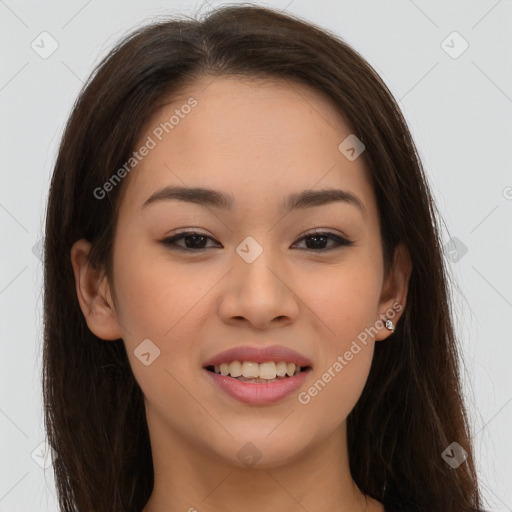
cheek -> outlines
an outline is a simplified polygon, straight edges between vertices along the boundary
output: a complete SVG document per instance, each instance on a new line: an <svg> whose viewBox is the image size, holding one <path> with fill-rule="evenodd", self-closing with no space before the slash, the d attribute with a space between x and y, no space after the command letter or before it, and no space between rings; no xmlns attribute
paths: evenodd
<svg viewBox="0 0 512 512"><path fill-rule="evenodd" d="M373 352L372 346L361 346L349 361L343 357L344 352L335 354L329 359L329 363L321 368L317 368L315 378L310 381L310 385L300 392L297 398L300 408L298 412L305 420L312 430L316 432L316 436L323 438L331 434L348 416L356 404L365 386L370 369ZM323 418L322 422L317 420Z"/></svg>
<svg viewBox="0 0 512 512"><path fill-rule="evenodd" d="M120 324L127 353L135 378L151 402L164 404L170 402L183 405L187 397L183 395L183 390L179 383L186 381L197 368L198 363L193 356L199 352L193 346L200 338L197 327L202 321L197 317L203 313L198 303L218 279L211 273L199 272L191 266L185 271L165 258L165 253L156 255L153 247L150 255L147 249L132 247L125 252L120 244L114 258L116 296L118 300L117 315Z"/></svg>
<svg viewBox="0 0 512 512"><path fill-rule="evenodd" d="M200 281L197 272L188 271L172 263L165 255L165 251L156 250L148 245L131 247L123 247L124 243L120 242L114 254L115 282L116 293L118 300L118 317L126 331L148 337L152 336L161 337L167 332L190 310L201 294L209 279Z"/></svg>
<svg viewBox="0 0 512 512"><path fill-rule="evenodd" d="M317 330L322 333L317 353L318 364L315 370L315 380L299 401L314 418L318 414L325 414L325 409L333 408L330 418L331 423L321 426L327 430L345 419L356 403L365 385L371 366L374 345L372 337L376 332L371 330L378 318L378 307L380 295L381 279L380 269L368 258L358 258L357 260L331 271L321 286L317 285L303 288L303 296L307 304L314 304L311 308L319 320Z"/></svg>
<svg viewBox="0 0 512 512"><path fill-rule="evenodd" d="M204 266L200 263L187 265L173 263L165 252L149 247L130 247L123 251L123 244L120 243L114 255L115 275L115 287L117 299L117 315L123 334L123 339L135 374L139 376L141 363L136 359L138 348L143 341L149 339L156 347L155 352L159 354L150 368L170 369L174 374L185 375L197 370L200 351L196 346L201 340L200 326L204 324L206 316L211 315L211 308L208 310L208 293L223 275L223 269L212 271L211 266Z"/></svg>
<svg viewBox="0 0 512 512"><path fill-rule="evenodd" d="M381 273L379 267L369 260L358 256L351 261L346 261L341 265L322 270L322 274L318 274L314 280L302 280L304 284L300 293L306 303L324 324L324 328L332 340L338 340L342 344L358 335L360 331L374 323L377 318L381 287Z"/></svg>

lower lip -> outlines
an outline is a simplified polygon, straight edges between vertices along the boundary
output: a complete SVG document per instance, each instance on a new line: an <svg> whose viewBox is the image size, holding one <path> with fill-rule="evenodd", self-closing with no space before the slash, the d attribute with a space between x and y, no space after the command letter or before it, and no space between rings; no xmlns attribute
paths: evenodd
<svg viewBox="0 0 512 512"><path fill-rule="evenodd" d="M240 381L234 378L220 375L205 369L203 369L217 386L223 391L232 397L243 402L253 404L268 404L277 402L289 396L301 386L311 370L310 368L291 377L285 378L277 382L267 383L249 383Z"/></svg>

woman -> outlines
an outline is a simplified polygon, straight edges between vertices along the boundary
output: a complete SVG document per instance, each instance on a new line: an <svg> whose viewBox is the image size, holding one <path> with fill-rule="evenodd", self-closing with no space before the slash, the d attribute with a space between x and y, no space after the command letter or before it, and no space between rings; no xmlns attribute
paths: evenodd
<svg viewBox="0 0 512 512"><path fill-rule="evenodd" d="M411 135L390 91L364 59L339 38L299 19L254 5L219 8L203 20L175 19L143 27L124 39L99 65L79 97L68 122L55 166L48 205L45 246L45 332L43 384L48 437L57 457L54 466L61 510L87 511L269 510L392 511L477 511L481 505L467 420L458 374L458 354L449 307L447 281L439 240L438 218Z"/></svg>

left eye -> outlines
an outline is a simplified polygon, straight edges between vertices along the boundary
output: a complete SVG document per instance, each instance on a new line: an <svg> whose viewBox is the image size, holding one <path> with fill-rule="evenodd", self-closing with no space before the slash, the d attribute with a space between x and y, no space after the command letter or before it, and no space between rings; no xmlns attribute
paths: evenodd
<svg viewBox="0 0 512 512"><path fill-rule="evenodd" d="M305 250L312 250L319 249L323 250L323 252L341 247L342 246L348 246L353 245L353 242L344 237L342 237L331 232L313 232L302 237L297 241L308 240L313 240L313 247L309 247ZM324 248L323 246L328 240L333 241L334 245L329 248Z"/></svg>
<svg viewBox="0 0 512 512"><path fill-rule="evenodd" d="M163 244L168 246L172 249L197 252L209 248L204 246L207 240L215 240L212 238L199 232L183 232L172 237L162 240ZM346 246L353 245L353 242L345 238L330 232L313 232L302 237L297 241L309 240L313 240L313 244L305 249L318 252L318 250L325 251L334 249L340 246ZM328 240L333 241L335 245L328 248L324 247ZM185 242L185 247L174 242L184 239L190 243Z"/></svg>

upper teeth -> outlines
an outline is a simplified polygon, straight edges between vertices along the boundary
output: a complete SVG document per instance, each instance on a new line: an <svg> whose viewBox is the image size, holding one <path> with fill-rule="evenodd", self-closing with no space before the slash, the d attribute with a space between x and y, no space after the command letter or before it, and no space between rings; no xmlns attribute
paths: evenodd
<svg viewBox="0 0 512 512"><path fill-rule="evenodd" d="M280 377L291 376L300 372L300 367L293 363L279 362L269 362L259 363L247 361L242 362L238 361L234 361L230 363L223 363L214 366L216 373L219 373L224 376L238 377L242 376L246 378L251 378L274 379L278 376Z"/></svg>

